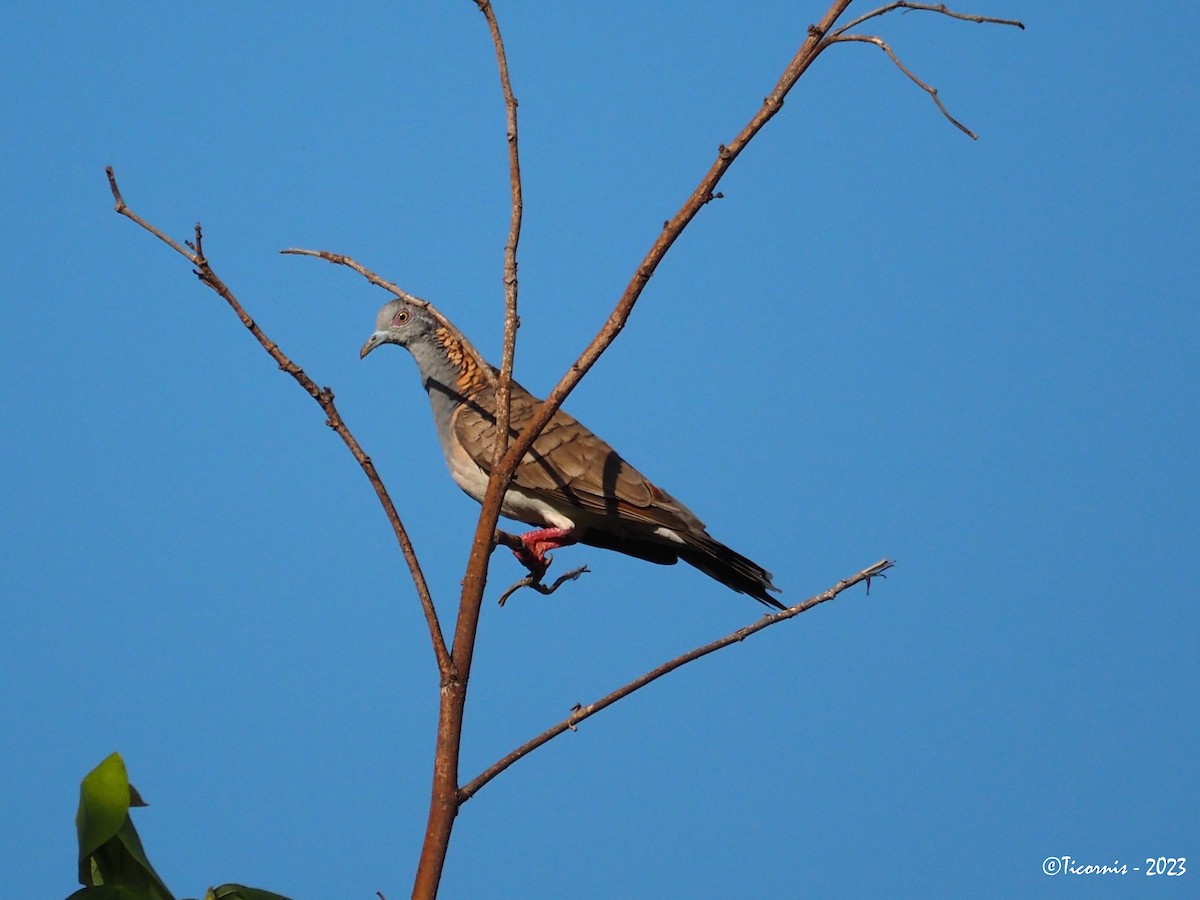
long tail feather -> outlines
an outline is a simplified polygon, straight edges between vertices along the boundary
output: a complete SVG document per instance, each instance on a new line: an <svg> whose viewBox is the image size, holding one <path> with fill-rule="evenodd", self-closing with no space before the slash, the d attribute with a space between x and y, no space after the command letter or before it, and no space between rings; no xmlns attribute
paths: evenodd
<svg viewBox="0 0 1200 900"><path fill-rule="evenodd" d="M767 592L779 593L779 589L773 583L771 573L749 559L705 534L700 535L690 534L686 536L690 546L679 553L681 559L718 581L738 592L747 594L766 605L781 610L787 608Z"/></svg>

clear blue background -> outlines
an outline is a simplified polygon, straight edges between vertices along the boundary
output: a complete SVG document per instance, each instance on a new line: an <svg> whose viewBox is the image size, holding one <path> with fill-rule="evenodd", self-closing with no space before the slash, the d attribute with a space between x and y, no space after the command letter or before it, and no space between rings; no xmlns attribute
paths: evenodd
<svg viewBox="0 0 1200 900"><path fill-rule="evenodd" d="M1027 32L896 13L872 25L982 138L970 142L875 47L843 45L821 57L660 268L618 341L567 407L700 515L716 536L768 566L793 603L888 555L900 563L889 578L680 671L524 759L461 810L443 886L444 897L1195 896L1199 871L1198 443L1197 6L980 2L955 8L1026 20ZM74 888L74 811L80 777L116 749L151 806L135 817L155 866L180 897L234 880L317 900L407 896L426 815L438 683L423 621L399 553L369 486L315 406L269 359L181 258L114 213L102 167L114 165L130 206L180 240L201 219L210 260L270 335L338 399L340 409L392 488L449 626L477 507L448 480L411 360L394 348L357 360L384 295L345 269L276 253L288 245L345 251L437 305L498 359L508 192L503 113L489 34L473 4L465 0L332 8L310 4L118 5L8 4L2 40L2 525L0 703L5 897L63 897ZM660 227L768 92L824 3L498 3L520 105L526 197L518 378L544 393L603 321ZM481 626L463 756L464 779L568 713L670 657L757 619L761 608L684 566L664 569L585 547L559 551L558 568L587 563L595 572L553 599L524 594L500 610L493 598L522 571L498 553ZM1145 856L1189 856L1192 871L1181 879L1044 877L1043 858L1144 866Z"/></svg>

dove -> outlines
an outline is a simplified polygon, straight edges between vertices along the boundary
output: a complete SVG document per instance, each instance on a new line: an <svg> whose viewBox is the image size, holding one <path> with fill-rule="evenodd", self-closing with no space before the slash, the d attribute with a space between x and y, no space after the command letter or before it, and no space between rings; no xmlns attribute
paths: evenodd
<svg viewBox="0 0 1200 900"><path fill-rule="evenodd" d="M521 547L513 553L538 579L546 572L553 550L579 543L621 553L657 564L687 563L726 586L779 610L785 607L770 594L779 592L769 571L710 536L703 522L686 506L650 481L598 436L561 409L555 413L516 468L502 503L501 514L536 528L520 536ZM498 373L450 322L421 301L395 299L378 312L375 329L361 349L360 359L384 344L397 344L412 353L431 404L439 443L452 478L465 493L482 503L492 462L495 436ZM514 381L510 393L510 442L531 419L542 402Z"/></svg>

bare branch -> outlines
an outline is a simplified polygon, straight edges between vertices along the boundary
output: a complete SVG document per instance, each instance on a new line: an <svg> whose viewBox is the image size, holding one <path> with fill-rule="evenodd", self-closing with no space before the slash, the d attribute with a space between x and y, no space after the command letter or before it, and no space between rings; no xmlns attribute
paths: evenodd
<svg viewBox="0 0 1200 900"><path fill-rule="evenodd" d="M882 49L905 75L924 91L928 93L944 116L954 125L973 140L977 140L979 136L949 113L949 112L938 96L937 89L929 85L917 76L903 64L888 44L879 37L867 35L844 34L827 39L829 43L852 42L870 43Z"/></svg>
<svg viewBox="0 0 1200 900"><path fill-rule="evenodd" d="M511 200L510 227L504 254L503 281L505 288L505 309L502 360L496 384L496 437L492 452L492 463L465 575L454 644L455 663L464 675L469 671L489 562L502 503L515 469L515 461L507 467L501 464L509 443L511 407L511 388L517 331L519 326L518 307L517 251L519 243L523 211L522 189L519 156L517 109L518 103L512 88L502 34L490 0L474 0L487 23L496 55L499 79L505 105ZM456 702L465 703L465 693Z"/></svg>
<svg viewBox="0 0 1200 900"><path fill-rule="evenodd" d="M393 503L374 466L344 422L335 405L333 391L327 387L320 387L271 340L245 310L240 302L214 271L203 254L201 226L195 225L195 239L188 249L168 237L128 208L119 190L112 167L107 167L106 172L115 201L117 211L166 243L191 262L199 279L227 302L244 325L282 370L291 376L324 410L327 417L326 424L339 435L371 483L390 523L408 566L422 606L439 666L449 665L450 658L427 584L405 528Z"/></svg>
<svg viewBox="0 0 1200 900"><path fill-rule="evenodd" d="M578 723L665 675L686 664L744 639L757 632L798 615L834 598L852 586L879 577L894 565L892 561L885 559L839 582L821 594L815 595L783 611L763 617L753 624L668 661L589 705L576 707L567 718L520 746L485 770L461 788L458 793L459 804L465 803L487 783L524 756L566 731L575 729Z"/></svg>
<svg viewBox="0 0 1200 900"><path fill-rule="evenodd" d="M493 540L503 500L515 469L515 461L506 467L500 463L508 447L511 409L511 387L516 337L519 321L517 311L518 290L517 257L523 210L518 144L517 101L512 88L501 31L490 0L474 0L487 23L495 51L506 116L511 199L510 227L504 254L505 315L502 360L496 383L496 436L491 468L465 574L453 647L454 662L462 678L460 691L443 695L443 719L447 703L457 704L459 709L451 715L456 723L453 739L457 741L461 733L462 706L465 702L466 678L470 668ZM447 799L456 782L445 785ZM421 866L426 865L423 852ZM417 881L421 883L420 869Z"/></svg>
<svg viewBox="0 0 1200 900"><path fill-rule="evenodd" d="M116 212L128 218L147 231L157 237L181 255L188 259L194 265L199 265L198 255L188 250L128 208L122 196L115 178L114 169L110 166L106 166L105 170L115 202L114 208Z"/></svg>
<svg viewBox="0 0 1200 900"><path fill-rule="evenodd" d="M298 248L286 248L278 252L284 255L299 255L319 258L335 264L348 267L359 273L371 283L384 289L398 298L421 305L427 305L424 301L405 291L393 283L388 281L346 255L323 250L313 250Z"/></svg>
<svg viewBox="0 0 1200 900"><path fill-rule="evenodd" d="M1024 30L1024 24L1017 20L989 17L952 11L944 4L930 4L907 2L907 0L897 0L861 16L843 25L831 33L831 37L837 37L873 18L882 16L897 9L909 11L929 11L959 20L985 24L993 24L1011 26Z"/></svg>
<svg viewBox="0 0 1200 900"><path fill-rule="evenodd" d="M496 390L497 424L492 463L464 578L452 649L453 671L445 674L440 699L432 797L426 832L414 882L413 897L435 898L457 809L458 764L468 680L496 526L504 498L520 455L504 465L509 438L512 372L518 323L517 307L518 287L516 258L523 208L517 137L517 102L512 90L502 37L490 0L474 0L488 23L495 50L506 111L511 193L511 221L504 259L505 308L503 353Z"/></svg>
<svg viewBox="0 0 1200 900"><path fill-rule="evenodd" d="M907 68L888 44L877 36L847 34L849 30L867 21L897 10L934 12L954 19L979 23L1012 26L1024 30L1024 24L1017 20L997 18L956 12L951 10L944 4L927 4L896 0L863 15L830 32L823 42L827 45L844 42L858 42L874 44L886 53L893 62L905 75L930 96L944 116L954 125L973 140L978 140L978 135L949 113L939 96L937 89L929 85Z"/></svg>
<svg viewBox="0 0 1200 900"><path fill-rule="evenodd" d="M497 392L497 439L493 449L492 470L497 471L497 465L507 449L510 412L510 390L514 360L516 335L519 324L517 308L518 283L517 274L517 256L523 212L523 202L519 155L517 112L518 103L512 88L502 36L490 0L474 0L485 17L494 44L501 87L505 102L511 198L510 229L505 249L503 278L506 299L503 350ZM495 528L494 521L487 527Z"/></svg>
<svg viewBox="0 0 1200 900"><path fill-rule="evenodd" d="M741 152L754 137L781 108L787 94L821 52L829 45L823 39L852 0L834 0L819 23L809 27L808 35L757 112L730 143L719 147L716 159L677 213L664 223L664 227L638 267L605 324L560 380L510 447L500 465L505 471L513 468L583 376L595 363L622 330L647 283L668 251L700 209L716 197L715 188Z"/></svg>

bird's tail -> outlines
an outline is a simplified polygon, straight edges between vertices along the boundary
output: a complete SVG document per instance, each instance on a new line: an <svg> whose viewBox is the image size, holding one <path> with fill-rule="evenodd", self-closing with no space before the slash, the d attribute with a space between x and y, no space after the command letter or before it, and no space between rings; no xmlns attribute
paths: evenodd
<svg viewBox="0 0 1200 900"><path fill-rule="evenodd" d="M687 549L678 551L681 559L718 581L738 592L747 594L766 605L781 610L787 608L768 592L779 593L779 589L772 583L773 574L751 560L712 538L707 533L682 535L688 543Z"/></svg>

